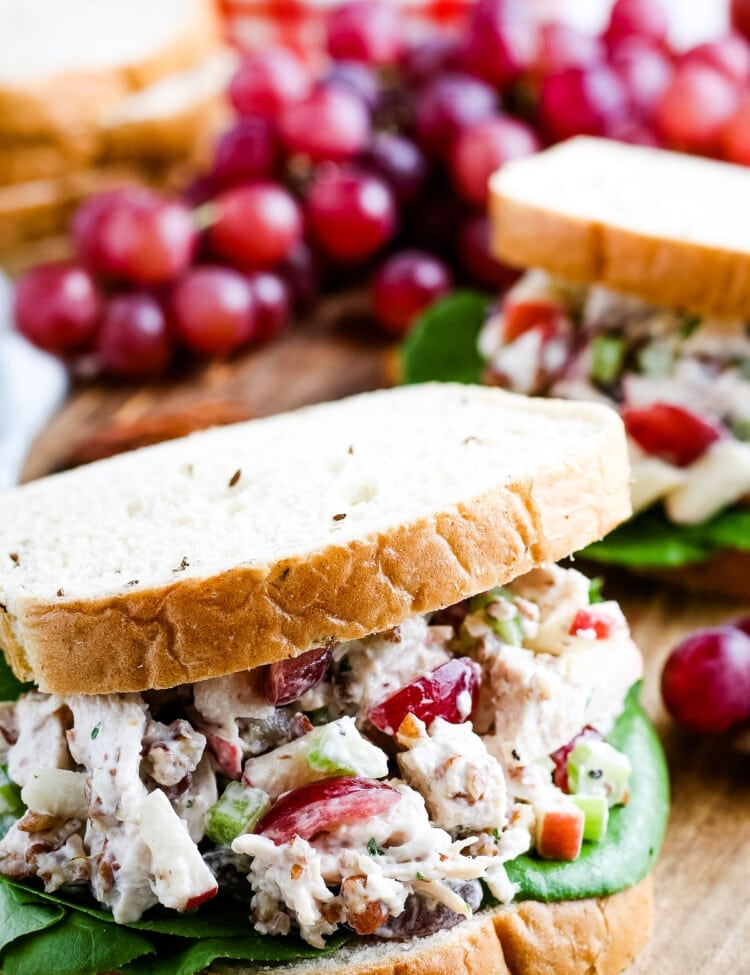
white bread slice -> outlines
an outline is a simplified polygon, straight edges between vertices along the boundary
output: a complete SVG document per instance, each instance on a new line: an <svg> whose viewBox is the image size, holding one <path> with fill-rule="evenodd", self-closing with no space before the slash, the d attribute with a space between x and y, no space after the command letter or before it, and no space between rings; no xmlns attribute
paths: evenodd
<svg viewBox="0 0 750 975"><path fill-rule="evenodd" d="M484 912L448 931L410 942L373 944L363 947L346 947L325 958L283 967L286 975L593 975L618 975L633 959L645 944L653 925L653 886L650 875L633 887L607 897L549 903L526 901L510 907ZM217 965L211 970L229 975L273 975L282 969L266 966L241 967Z"/></svg>
<svg viewBox="0 0 750 975"><path fill-rule="evenodd" d="M653 303L721 316L747 316L750 306L750 171L744 167L682 154L580 136L537 155L508 163L490 179L490 197L494 252L503 260L518 267L538 267L579 282L597 282Z"/></svg>
<svg viewBox="0 0 750 975"><path fill-rule="evenodd" d="M0 37L6 39L0 61L0 137L38 140L42 138L65 142L99 119L102 112L129 94L169 74L189 68L215 48L222 32L213 0L64 0L0 0Z"/></svg>
<svg viewBox="0 0 750 975"><path fill-rule="evenodd" d="M513 578L541 562L559 559L601 537L630 513L629 472L623 427L613 410L590 404L525 399L493 388L432 384L371 393L282 415L207 431L43 479L0 496L0 641L16 672L52 693L105 693L166 687L248 669L325 644L384 630L417 613L431 611Z"/></svg>
<svg viewBox="0 0 750 975"><path fill-rule="evenodd" d="M72 172L89 168L95 161L118 162L127 159L163 161L176 158L193 163L203 163L218 130L228 120L229 112L224 93L237 61L236 54L227 48L218 47L211 55L189 69L171 74L109 106L84 137L61 144L52 142L32 142L0 143L0 184L22 184L60 177Z"/></svg>

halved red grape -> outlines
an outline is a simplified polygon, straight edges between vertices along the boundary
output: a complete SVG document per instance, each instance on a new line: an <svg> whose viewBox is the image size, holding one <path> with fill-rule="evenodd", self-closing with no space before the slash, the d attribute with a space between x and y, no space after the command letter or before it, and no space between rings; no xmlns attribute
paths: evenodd
<svg viewBox="0 0 750 975"><path fill-rule="evenodd" d="M417 95L415 107L415 123L418 140L427 151L439 156L449 149L462 129L495 113L497 102L496 92L483 82L464 74L455 73L441 77L430 83Z"/></svg>
<svg viewBox="0 0 750 975"><path fill-rule="evenodd" d="M661 688L665 705L674 719L691 730L707 732L723 732L750 719L750 636L735 626L719 626L696 631L678 644L671 653L662 672Z"/></svg>
<svg viewBox="0 0 750 975"><path fill-rule="evenodd" d="M508 116L494 115L465 128L458 136L450 154L451 168L457 188L467 200L480 206L485 206L487 201L489 177L506 162L535 152L540 149L540 142L534 131L526 124Z"/></svg>
<svg viewBox="0 0 750 975"><path fill-rule="evenodd" d="M569 742L552 753L550 757L554 764L553 777L554 784L564 792L569 794L568 765L568 757L570 753L579 742L588 739L601 740L602 734L591 726L587 725Z"/></svg>
<svg viewBox="0 0 750 975"><path fill-rule="evenodd" d="M397 6L384 0L350 0L330 12L327 25L327 48L331 58L353 60L375 65L391 64L398 59L401 48L402 27Z"/></svg>
<svg viewBox="0 0 750 975"><path fill-rule="evenodd" d="M204 732L207 742L207 748L221 774L232 780L239 781L242 776L243 751L239 740L229 740L205 731Z"/></svg>
<svg viewBox="0 0 750 975"><path fill-rule="evenodd" d="M731 0L730 7L730 15L732 26L744 37L750 39L750 0Z"/></svg>
<svg viewBox="0 0 750 975"><path fill-rule="evenodd" d="M750 46L745 38L738 34L728 34L713 41L701 43L684 53L680 60L680 64L701 64L719 71L737 86L745 87L750 79Z"/></svg>
<svg viewBox="0 0 750 975"><path fill-rule="evenodd" d="M269 837L277 846L287 842L295 835L308 840L321 833L328 832L340 826L384 815L401 797L399 792L387 784L370 779L345 776L317 781L291 791L280 797L258 824L254 832Z"/></svg>
<svg viewBox="0 0 750 975"><path fill-rule="evenodd" d="M645 407L625 407L621 414L627 433L644 452L679 467L689 466L702 456L709 447L723 436L723 429L716 424L682 407L669 403L657 402Z"/></svg>
<svg viewBox="0 0 750 975"><path fill-rule="evenodd" d="M244 275L229 268L207 265L190 270L172 289L171 310L177 334L188 348L205 355L225 355L233 351L256 331L257 306L251 285Z"/></svg>
<svg viewBox="0 0 750 975"><path fill-rule="evenodd" d="M739 95L735 85L721 72L701 64L689 64L679 67L659 99L655 111L655 119L660 132L669 143L678 148L705 154L714 154L718 151L723 129L738 108Z"/></svg>
<svg viewBox="0 0 750 975"><path fill-rule="evenodd" d="M261 118L246 118L240 120L222 134L216 146L213 165L210 175L214 185L224 188L239 183L272 177L276 168L278 151L276 136L273 127L270 122Z"/></svg>
<svg viewBox="0 0 750 975"><path fill-rule="evenodd" d="M608 24L603 35L604 39L608 46L613 46L626 38L633 36L643 37L662 44L666 42L669 23L666 11L659 0L616 0L612 8Z"/></svg>
<svg viewBox="0 0 750 975"><path fill-rule="evenodd" d="M84 203L74 218L73 235L78 252L88 267L96 274L123 279L142 285L164 284L176 278L190 265L196 246L197 237L191 213L182 202L164 196L144 187L131 187L94 197Z"/></svg>
<svg viewBox="0 0 750 975"><path fill-rule="evenodd" d="M102 314L103 302L91 275L83 268L71 263L57 262L39 265L25 272L16 284L14 299L14 318L18 330L37 347L56 354L75 352L88 344L94 335Z"/></svg>
<svg viewBox="0 0 750 975"><path fill-rule="evenodd" d="M401 688L388 698L371 707L367 715L370 722L381 731L394 736L407 714L411 714L423 721L428 725L438 717L450 723L459 724L469 719L477 706L481 680L481 671L479 665L469 658L464 657L451 660L430 673L413 681Z"/></svg>
<svg viewBox="0 0 750 975"><path fill-rule="evenodd" d="M151 295L140 293L118 295L109 301L97 338L96 348L99 360L105 370L115 375L132 378L161 373L167 366L172 356L172 341L165 314L159 302Z"/></svg>
<svg viewBox="0 0 750 975"><path fill-rule="evenodd" d="M249 273L248 277L255 299L257 310L254 333L247 338L259 341L270 341L282 333L289 323L292 299L289 286L279 274L269 271L258 271Z"/></svg>
<svg viewBox="0 0 750 975"><path fill-rule="evenodd" d="M311 187L307 199L307 213L312 234L324 252L329 256L347 262L356 262L370 258L394 235L397 223L396 204L390 188L376 176L353 169L321 170Z"/></svg>
<svg viewBox="0 0 750 975"><path fill-rule="evenodd" d="M536 54L532 68L534 74L542 78L570 67L588 67L604 60L604 50L601 41L590 33L565 22L556 21L540 25L538 30Z"/></svg>
<svg viewBox="0 0 750 975"><path fill-rule="evenodd" d="M581 134L607 136L613 127L627 115L628 103L624 86L618 75L610 68L602 64L595 64L585 68L572 67L551 75L544 79L541 86L539 108L541 120L547 132L555 139L560 140Z"/></svg>
<svg viewBox="0 0 750 975"><path fill-rule="evenodd" d="M462 39L461 61L465 69L493 85L502 89L517 81L533 60L535 49L535 27L526 4L504 0L479 0L470 9L469 20Z"/></svg>
<svg viewBox="0 0 750 975"><path fill-rule="evenodd" d="M240 116L258 116L273 122L282 108L306 98L312 84L309 71L299 57L286 47L275 46L254 53L244 58L230 83L228 91L230 100Z"/></svg>
<svg viewBox="0 0 750 975"><path fill-rule="evenodd" d="M448 266L428 252L416 250L406 250L397 253L388 258L374 278L372 289L373 310L380 325L389 333L400 336L407 332L418 314L451 289L452 276Z"/></svg>
<svg viewBox="0 0 750 975"><path fill-rule="evenodd" d="M371 126L369 113L361 98L340 86L334 84L329 86L320 86L302 101L288 106L279 116L279 125L283 143L290 154L307 156L313 162L342 162L352 158L364 150L370 139Z"/></svg>
<svg viewBox="0 0 750 975"><path fill-rule="evenodd" d="M316 686L324 679L331 662L333 652L332 648L324 647L311 650L297 657L283 660L269 665L266 672L264 685L266 700L276 706L282 706L297 700L306 692Z"/></svg>
<svg viewBox="0 0 750 975"><path fill-rule="evenodd" d="M302 236L302 216L296 200L280 185L268 182L258 183L230 188L219 195L213 202L215 217L209 231L209 243L215 253L239 266L247 268L264 268L271 267L286 258Z"/></svg>

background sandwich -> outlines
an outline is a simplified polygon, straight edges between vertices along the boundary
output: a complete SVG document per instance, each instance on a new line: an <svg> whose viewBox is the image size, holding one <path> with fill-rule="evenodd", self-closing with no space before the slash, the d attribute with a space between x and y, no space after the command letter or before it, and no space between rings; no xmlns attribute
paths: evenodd
<svg viewBox="0 0 750 975"><path fill-rule="evenodd" d="M645 569L668 570L670 578L728 595L747 596L750 542L750 251L741 231L750 177L744 168L669 152L579 137L533 157L510 163L492 177L490 192L494 251L504 262L527 270L481 329L478 358L467 335L462 356L485 381L524 393L596 401L616 406L626 423L633 472L634 519L585 552L596 560Z"/></svg>
<svg viewBox="0 0 750 975"><path fill-rule="evenodd" d="M299 962L300 971L542 972L552 951L559 972L620 971L647 937L652 907L648 875L661 841L668 806L663 755L636 698L642 664L617 603L599 602L585 577L549 563L600 537L629 512L627 459L621 424L612 412L595 405L523 400L499 390L446 385L383 392L200 434L37 482L0 498L0 630L15 676L3 676L2 697L14 698L28 679L40 688L2 706L4 837L0 843L1 968L5 973L41 971L55 952L63 971L198 972L218 958L256 966Z"/></svg>

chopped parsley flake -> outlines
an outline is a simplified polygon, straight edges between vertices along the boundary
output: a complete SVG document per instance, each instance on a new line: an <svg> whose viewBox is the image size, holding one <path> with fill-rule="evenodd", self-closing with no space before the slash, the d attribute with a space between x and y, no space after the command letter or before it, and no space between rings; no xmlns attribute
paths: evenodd
<svg viewBox="0 0 750 975"><path fill-rule="evenodd" d="M101 724L97 724L92 730L90 736L91 740L95 740L98 736L101 728Z"/></svg>
<svg viewBox="0 0 750 975"><path fill-rule="evenodd" d="M416 880L420 881L424 881L424 875L417 871L416 876Z"/></svg>
<svg viewBox="0 0 750 975"><path fill-rule="evenodd" d="M383 851L378 845L375 839L371 838L368 842L367 847L367 851L370 856L379 856L383 855Z"/></svg>

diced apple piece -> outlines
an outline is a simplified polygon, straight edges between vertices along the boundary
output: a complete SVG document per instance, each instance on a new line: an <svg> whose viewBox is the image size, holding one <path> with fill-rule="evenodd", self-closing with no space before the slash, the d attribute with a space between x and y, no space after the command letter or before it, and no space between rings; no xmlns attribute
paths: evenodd
<svg viewBox="0 0 750 975"><path fill-rule="evenodd" d="M585 821L585 813L573 804L544 810L538 814L536 844L537 851L542 858L566 861L573 861L580 855L582 845Z"/></svg>
<svg viewBox="0 0 750 975"><path fill-rule="evenodd" d="M85 774L61 769L47 768L32 774L21 792L22 801L32 811L46 815L62 817L66 819L76 818L86 820L89 804L85 790L87 779Z"/></svg>

